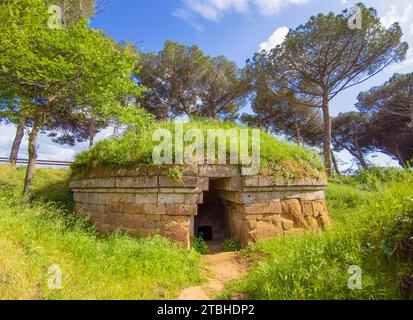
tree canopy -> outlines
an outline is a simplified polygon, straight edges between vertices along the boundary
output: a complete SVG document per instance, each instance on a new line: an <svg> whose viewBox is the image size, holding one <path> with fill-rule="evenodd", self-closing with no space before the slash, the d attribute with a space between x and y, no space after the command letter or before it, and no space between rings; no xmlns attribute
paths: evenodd
<svg viewBox="0 0 413 320"><path fill-rule="evenodd" d="M353 112L348 112L340 114L332 120L332 137L334 149L338 152L346 149L351 155L357 159L362 168L368 169L368 164L364 156L375 150L372 142L372 138L369 134L369 117L367 113Z"/></svg>
<svg viewBox="0 0 413 320"><path fill-rule="evenodd" d="M189 116L208 117L212 118L231 119L235 118L238 112L245 104L248 91L248 84L241 71L234 63L221 56L212 58L207 56L196 46L188 47L171 41L167 41L163 50L157 54L150 52L142 54L142 71L139 78L142 84L148 88L143 98L142 105L159 119L166 119L184 115Z"/></svg>
<svg viewBox="0 0 413 320"><path fill-rule="evenodd" d="M41 0L12 0L0 5L0 92L14 97L18 101L25 101L18 110L5 109L3 113L24 113L33 123L29 139L29 163L26 182L26 191L30 191L31 179L36 157L36 141L39 131L46 126L55 123L64 123L69 120L81 118L85 115L98 119L120 118L124 121L139 121L143 114L131 101L125 102L130 97L140 95L141 89L132 78L135 68L137 57L128 47L122 47L100 31L87 27L85 19L57 30L48 27L48 16L47 5Z"/></svg>
<svg viewBox="0 0 413 320"><path fill-rule="evenodd" d="M331 126L330 101L344 90L361 83L372 77L392 63L404 60L408 45L401 41L402 32L397 22L387 29L382 26L375 10L359 3L363 19L362 29L349 29L348 22L352 15L346 10L337 15L333 13L325 14L321 13L310 18L308 22L290 31L283 43L275 48L269 53L264 51L257 54L252 63L264 63L272 79L271 84L276 92L280 88L285 88L292 91L297 99L309 107L319 106L323 112L324 130L324 161L327 172L331 174Z"/></svg>
<svg viewBox="0 0 413 320"><path fill-rule="evenodd" d="M391 155L397 159L402 166L406 166L407 162L413 159L413 73L408 74L396 74L388 81L383 85L374 87L368 91L360 93L358 100L357 107L360 111L368 113L372 117L369 133L373 140L374 145L381 151Z"/></svg>

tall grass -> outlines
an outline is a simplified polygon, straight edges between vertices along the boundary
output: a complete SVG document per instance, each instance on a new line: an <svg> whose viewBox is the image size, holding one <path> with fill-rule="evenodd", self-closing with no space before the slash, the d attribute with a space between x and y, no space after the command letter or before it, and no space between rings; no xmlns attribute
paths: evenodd
<svg viewBox="0 0 413 320"><path fill-rule="evenodd" d="M100 237L88 221L76 218L72 215L70 196L67 185L68 172L63 170L36 170L34 194L31 204L24 203L20 196L24 172L22 168L16 169L6 166L0 166L0 299L161 299L170 299L175 297L181 289L200 281L199 272L200 256L195 252L182 249L165 239L156 236L149 239L133 239L121 234L116 234L109 237ZM48 267L54 264L59 264L63 272L63 288L59 290L51 290L48 286Z"/></svg>
<svg viewBox="0 0 413 320"><path fill-rule="evenodd" d="M254 299L398 299L406 297L403 284L407 278L411 282L413 275L413 261L405 255L396 254L402 237L405 241L413 236L413 176L411 172L380 171L380 175L376 171L364 173L354 178L343 178L330 183L327 192L328 205L334 222L331 229L315 234L309 234L297 237L288 237L258 244L252 250L258 250L267 253L268 257L262 260L245 279L231 286L228 290L241 292ZM348 286L348 281L352 274L348 274L349 266L359 266L362 270L362 290L351 290Z"/></svg>

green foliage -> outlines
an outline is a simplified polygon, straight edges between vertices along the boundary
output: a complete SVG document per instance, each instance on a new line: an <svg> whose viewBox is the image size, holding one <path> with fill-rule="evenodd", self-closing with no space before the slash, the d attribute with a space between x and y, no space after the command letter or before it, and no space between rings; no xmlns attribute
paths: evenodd
<svg viewBox="0 0 413 320"><path fill-rule="evenodd" d="M77 21L83 17L92 17L95 13L95 0L44 0L49 5L57 5L61 7L63 15L62 19L64 24L69 24ZM99 2L96 4L99 5Z"/></svg>
<svg viewBox="0 0 413 320"><path fill-rule="evenodd" d="M143 96L143 106L159 119L173 118L184 115L226 119L234 119L240 108L245 105L249 86L248 80L244 77L242 72L235 63L230 61L223 56L215 57L206 56L197 46L188 47L171 41L167 41L162 51L157 54L150 52L142 53L142 71L140 75L140 81L148 89Z"/></svg>
<svg viewBox="0 0 413 320"><path fill-rule="evenodd" d="M130 46L122 46L118 44L101 31L89 28L85 18L69 25L65 24L60 28L50 28L48 6L43 0L12 0L0 3L0 100L13 98L17 102L13 104L0 104L1 117L26 119L32 123L32 129L29 135L29 145L28 152L29 162L24 193L28 195L31 189L31 177L34 167L36 150L36 140L40 131L50 128L76 134L92 119L97 122L114 121L135 124L146 120L145 113L130 97L139 97L142 89L132 76L136 71L138 56ZM21 104L16 108L15 104Z"/></svg>
<svg viewBox="0 0 413 320"><path fill-rule="evenodd" d="M398 271L395 279L400 283L400 291L402 298L412 300L413 298L413 288L412 284L413 274L413 249L412 251L413 243L413 213L405 213L398 216L393 227L386 230L384 238L379 246L381 250L391 264L392 268Z"/></svg>
<svg viewBox="0 0 413 320"><path fill-rule="evenodd" d="M413 159L413 115L412 111L413 99L413 73L407 74L395 74L383 85L374 87L367 91L359 94L356 108L362 112L366 112L371 116L370 125L367 132L368 136L373 137L373 143L375 148L393 157L398 160L400 165L404 167L408 167L408 163Z"/></svg>
<svg viewBox="0 0 413 320"><path fill-rule="evenodd" d="M202 255L205 255L210 253L209 250L209 248L207 244L204 240L202 236L202 235L198 236L193 236L191 240L192 248L197 252Z"/></svg>
<svg viewBox="0 0 413 320"><path fill-rule="evenodd" d="M362 189L368 191L379 191L392 184L406 179L411 176L412 170L409 168L402 170L395 167L382 168L380 167L372 167L367 170L361 170L354 176L349 177L345 177L345 176L333 179L332 181L338 184L343 184L348 185Z"/></svg>
<svg viewBox="0 0 413 320"><path fill-rule="evenodd" d="M338 152L346 150L354 157L356 158L363 169L367 169L368 165L364 155L374 151L373 141L373 137L367 134L368 126L370 118L367 113L355 112L348 112L346 113L341 113L332 120L332 132L334 151Z"/></svg>
<svg viewBox="0 0 413 320"><path fill-rule="evenodd" d="M237 240L230 238L231 239L226 239L222 242L223 250L226 252L236 252L240 250L241 248Z"/></svg>
<svg viewBox="0 0 413 320"><path fill-rule="evenodd" d="M115 119L125 123L137 123L145 113L133 104L125 102L129 96L140 96L142 89L132 77L136 70L138 55L130 46L121 46L101 31L89 28L85 19L58 29L49 29L48 22L50 15L47 11L47 6L43 0L13 0L0 4L0 49L2 53L0 57L0 93L26 101L19 109L2 106L3 112L8 112L12 116L23 112L25 117L37 122L41 126L57 126L56 122L62 126L73 119L83 120L91 117L97 121Z"/></svg>
<svg viewBox="0 0 413 320"><path fill-rule="evenodd" d="M185 287L198 283L200 279L199 275L200 257L196 252L177 247L168 240L157 236L147 239L135 239L119 233L106 237L100 236L86 219L75 218L71 209L70 196L67 187L68 172L64 170L38 169L35 174L33 201L29 204L22 202L21 191L23 185L24 169L0 165L0 299L172 299ZM63 290L49 290L48 285L48 265L59 264L63 271Z"/></svg>
<svg viewBox="0 0 413 320"><path fill-rule="evenodd" d="M181 182L183 177L183 172L181 170L177 169L171 169L169 173L169 177L171 180L172 181L176 183Z"/></svg>
<svg viewBox="0 0 413 320"><path fill-rule="evenodd" d="M352 29L347 26L352 14L348 9L339 14L331 12L326 14L320 13L312 17L305 23L300 25L295 29L291 29L283 42L269 52L263 51L256 54L250 63L251 69L261 70L263 65L267 78L260 83L264 85L264 92L268 90L275 94L275 100L279 99L282 104L286 93L291 92L287 97L288 104L309 107L321 107L324 119L323 134L323 144L324 162L327 173L331 177L331 132L330 101L344 90L362 83L381 71L391 63L404 61L409 44L402 42L402 32L399 24L395 23L388 28L383 27L375 9L366 7L359 2L362 18L362 29ZM268 116L262 123L266 125L272 120ZM284 126L289 121L283 120Z"/></svg>
<svg viewBox="0 0 413 320"><path fill-rule="evenodd" d="M413 269L412 259L406 257L407 242L412 236L411 222L413 217L413 174L409 172L375 169L370 173L362 173L356 177L330 183L327 192L328 205L333 219L332 229L315 234L308 234L301 236L287 237L257 244L254 249L265 252L268 256L261 261L257 265L246 278L231 286L229 290L244 293L253 299L399 299L406 296L404 286ZM350 290L347 285L350 275L347 270L353 265L361 266L363 273L363 288L359 290ZM381 182L379 190L371 193L369 185L364 185L362 181L372 181L366 176L373 176ZM400 248L400 243L404 243L404 249ZM395 247L400 254L395 253Z"/></svg>
<svg viewBox="0 0 413 320"><path fill-rule="evenodd" d="M175 131L175 123L171 121L152 122L145 130L140 130L137 132L128 132L122 137L105 140L100 142L93 148L77 155L74 163L71 167L74 175L81 175L94 167L113 168L131 167L140 163L148 164L152 164L152 152L157 143L152 140L152 136L154 131L160 128L169 130L174 137ZM288 175L291 177L318 177L323 176L323 170L321 162L318 155L295 145L281 142L272 136L264 132L261 132L261 169L272 168L276 170L283 176ZM208 129L234 129L239 130L245 127L233 123L229 121L203 120L191 120L184 124L184 131L186 132L192 129L200 129L206 138ZM205 141L205 152L207 150ZM185 142L185 146L189 144Z"/></svg>

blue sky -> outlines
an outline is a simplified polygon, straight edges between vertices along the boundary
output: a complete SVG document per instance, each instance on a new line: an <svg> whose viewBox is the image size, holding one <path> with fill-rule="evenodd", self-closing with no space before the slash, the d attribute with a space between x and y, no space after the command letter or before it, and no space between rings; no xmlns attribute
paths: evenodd
<svg viewBox="0 0 413 320"><path fill-rule="evenodd" d="M188 45L197 44L208 56L224 55L237 63L240 67L244 66L246 60L261 48L269 48L282 40L283 36L288 28L294 28L307 21L310 16L322 12L340 12L359 1L339 0L138 0L107 0L107 6L91 22L92 27L104 30L117 41L126 40L135 43L140 50L149 51L160 51L166 40L173 40ZM413 72L413 5L410 0L370 0L363 3L376 8L384 24L389 24L399 20L405 34L405 40L412 47L404 64L391 66L379 75L365 83L349 90L336 97L331 103L332 113L336 114L354 109L354 103L359 92L384 82L395 72L404 73ZM86 148L86 144L80 144L73 148L53 144L47 137L41 137L39 144L39 157L48 159L71 160L75 153ZM8 156L15 130L13 126L0 126L0 156ZM390 164L389 159L381 156L375 160L383 165ZM20 156L25 158L27 142L25 139ZM107 130L99 136L102 137L111 134L111 130ZM342 154L343 160L350 161L348 155Z"/></svg>

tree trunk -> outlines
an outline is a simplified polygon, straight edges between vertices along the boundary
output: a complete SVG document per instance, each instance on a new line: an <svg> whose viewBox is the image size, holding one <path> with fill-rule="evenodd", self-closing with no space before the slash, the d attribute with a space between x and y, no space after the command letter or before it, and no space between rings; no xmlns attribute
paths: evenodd
<svg viewBox="0 0 413 320"><path fill-rule="evenodd" d="M34 173L36 165L37 155L37 147L36 145L39 132L40 132L41 124L39 119L35 119L32 130L29 135L28 154L28 163L27 167L24 187L23 194L26 197L30 195L32 188L32 180Z"/></svg>
<svg viewBox="0 0 413 320"><path fill-rule="evenodd" d="M18 155L21 143L24 136L25 123L26 119L24 118L20 118L17 125L17 129L16 132L11 151L10 156L10 164L16 166L18 157Z"/></svg>
<svg viewBox="0 0 413 320"><path fill-rule="evenodd" d="M413 133L413 87L411 87L409 93L409 105L410 113L411 129Z"/></svg>
<svg viewBox="0 0 413 320"><path fill-rule="evenodd" d="M340 176L341 176L341 175L337 161L333 152L332 152L331 156L333 165L334 165L334 169L337 175Z"/></svg>
<svg viewBox="0 0 413 320"><path fill-rule="evenodd" d="M322 109L323 113L324 127L324 135L323 139L324 141L323 146L324 164L327 175L330 177L332 176L332 165L331 167L332 159L331 157L332 153L332 147L331 149L332 140L331 136L332 132L331 123L331 119L329 107L329 101L328 92L326 91L323 95Z"/></svg>
<svg viewBox="0 0 413 320"><path fill-rule="evenodd" d="M96 120L94 119L92 119L89 125L88 130L89 144L89 148L93 147L94 143L94 139L96 135Z"/></svg>
<svg viewBox="0 0 413 320"><path fill-rule="evenodd" d="M406 163L399 149L398 145L396 145L395 152L395 154L398 160L401 167L406 168Z"/></svg>
<svg viewBox="0 0 413 320"><path fill-rule="evenodd" d="M302 144L302 139L300 129L297 123L294 124L295 128L296 141L299 146L303 145Z"/></svg>
<svg viewBox="0 0 413 320"><path fill-rule="evenodd" d="M364 155L357 141L354 141L354 144L356 148L357 152L357 158L360 163L360 165L364 168L362 169L368 170L368 165L366 161L365 160Z"/></svg>

